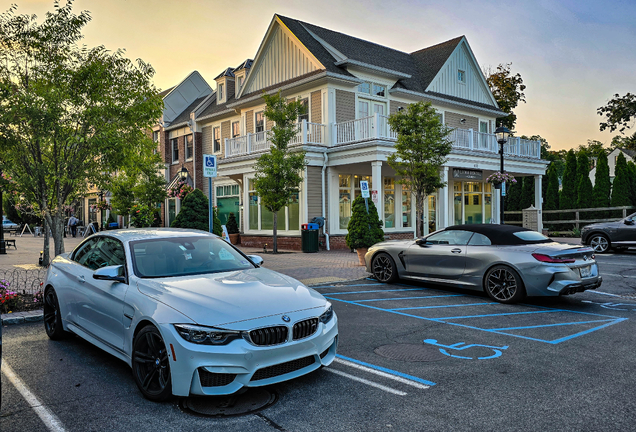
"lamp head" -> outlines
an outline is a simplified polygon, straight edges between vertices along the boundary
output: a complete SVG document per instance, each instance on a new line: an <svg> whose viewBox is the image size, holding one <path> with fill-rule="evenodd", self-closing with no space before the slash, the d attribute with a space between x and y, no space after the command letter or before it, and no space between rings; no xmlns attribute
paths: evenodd
<svg viewBox="0 0 636 432"><path fill-rule="evenodd" d="M500 125L495 131L496 138L498 143L501 144L505 144L507 141L510 134L510 133L509 129L501 124Z"/></svg>

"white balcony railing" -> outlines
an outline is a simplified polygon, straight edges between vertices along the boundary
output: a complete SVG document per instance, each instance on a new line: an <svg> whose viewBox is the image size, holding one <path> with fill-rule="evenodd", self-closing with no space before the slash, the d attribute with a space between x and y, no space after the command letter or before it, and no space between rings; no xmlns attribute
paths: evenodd
<svg viewBox="0 0 636 432"><path fill-rule="evenodd" d="M378 139L382 140L393 141L397 140L397 134L389 128L388 117L379 114L345 122L333 124L333 145L343 145L361 141ZM494 134L480 132L470 129L463 129L457 128L452 130L449 136L454 149L492 153L499 153L499 147ZM510 137L504 149L505 154L511 156L517 156L540 159L540 142L527 140L516 137Z"/></svg>
<svg viewBox="0 0 636 432"><path fill-rule="evenodd" d="M246 135L229 139L225 139L225 157L232 157L267 151L273 145L269 139L268 130L255 133L249 133ZM326 125L314 123L310 123L305 120L297 126L297 133L289 145L325 145L326 141Z"/></svg>
<svg viewBox="0 0 636 432"><path fill-rule="evenodd" d="M396 142L397 134L391 129L388 123L388 117L377 113L372 116L334 124L329 128L325 124L310 123L305 120L298 124L296 136L292 140L291 145L312 145L337 146L366 141L377 140ZM494 134L479 132L469 129L456 128L452 130L449 136L454 150L459 150L495 154L499 153L499 145ZM225 157L233 157L267 151L271 146L267 130L225 140ZM540 159L540 142L527 140L516 137L510 137L504 148L505 155L531 158Z"/></svg>

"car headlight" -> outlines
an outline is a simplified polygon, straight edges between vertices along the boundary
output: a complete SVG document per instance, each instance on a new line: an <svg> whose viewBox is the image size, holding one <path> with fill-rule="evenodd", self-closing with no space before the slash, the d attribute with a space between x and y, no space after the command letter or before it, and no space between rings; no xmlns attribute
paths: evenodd
<svg viewBox="0 0 636 432"><path fill-rule="evenodd" d="M209 345L223 345L227 344L233 340L242 338L242 332L220 329L216 328L186 324L174 324L174 327L182 338L191 343Z"/></svg>
<svg viewBox="0 0 636 432"><path fill-rule="evenodd" d="M333 310L332 306L328 301L326 310L319 318L320 322L327 324L333 317Z"/></svg>

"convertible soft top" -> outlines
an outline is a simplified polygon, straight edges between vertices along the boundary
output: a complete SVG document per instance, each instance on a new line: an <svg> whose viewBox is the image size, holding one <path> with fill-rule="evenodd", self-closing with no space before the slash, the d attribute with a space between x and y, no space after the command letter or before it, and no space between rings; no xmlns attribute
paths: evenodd
<svg viewBox="0 0 636 432"><path fill-rule="evenodd" d="M475 232L487 236L493 245L518 245L531 244L548 243L553 240L546 238L536 240L524 240L513 233L521 232L534 231L529 229L513 225L489 224L467 224L465 225L458 225L447 227L446 230L459 230Z"/></svg>

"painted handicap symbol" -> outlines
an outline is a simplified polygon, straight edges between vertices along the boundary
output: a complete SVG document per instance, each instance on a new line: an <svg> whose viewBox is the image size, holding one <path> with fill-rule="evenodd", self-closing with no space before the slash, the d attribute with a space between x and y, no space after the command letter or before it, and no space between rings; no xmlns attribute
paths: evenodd
<svg viewBox="0 0 636 432"><path fill-rule="evenodd" d="M445 355L455 358L466 359L476 359L473 357L468 357L451 354L445 349L461 351L469 348L476 347L480 347L492 349L494 352L494 354L489 356L483 357L476 357L481 360L486 359L496 358L502 355L502 350L506 350L508 346L499 347L477 344L471 344L467 345L463 342L456 343L451 345L444 345L439 343L434 339L426 339L422 342L429 344L440 347L440 352Z"/></svg>

